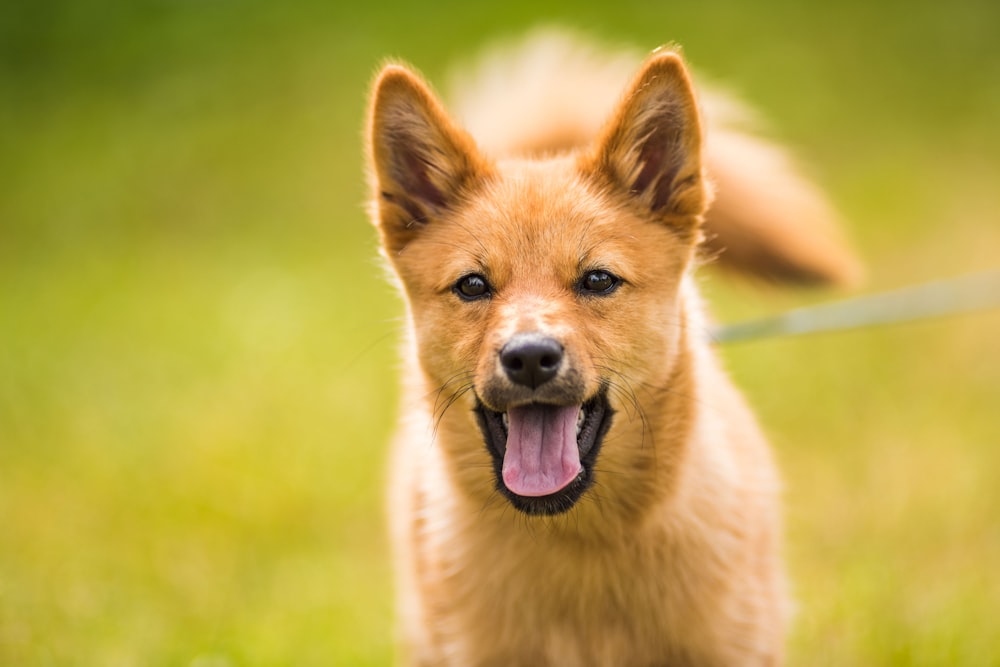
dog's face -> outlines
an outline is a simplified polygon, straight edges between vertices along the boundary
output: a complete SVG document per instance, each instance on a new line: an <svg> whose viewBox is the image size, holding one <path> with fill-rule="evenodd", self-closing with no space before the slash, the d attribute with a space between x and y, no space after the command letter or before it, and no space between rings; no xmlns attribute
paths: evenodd
<svg viewBox="0 0 1000 667"><path fill-rule="evenodd" d="M408 298L422 369L435 393L438 413L457 400L469 401L482 441L453 443L491 460L497 489L518 509L529 514L555 514L569 510L592 485L598 457L613 456L614 435L629 425L611 426L617 415L641 429L643 395L664 389L682 333L680 285L699 237L698 224L706 202L700 159L700 126L687 74L678 56L666 52L648 60L606 129L589 153L546 160L490 162L478 153L471 139L452 124L424 84L406 69L390 66L378 77L373 95L370 140L376 218L385 252L401 280Z"/></svg>

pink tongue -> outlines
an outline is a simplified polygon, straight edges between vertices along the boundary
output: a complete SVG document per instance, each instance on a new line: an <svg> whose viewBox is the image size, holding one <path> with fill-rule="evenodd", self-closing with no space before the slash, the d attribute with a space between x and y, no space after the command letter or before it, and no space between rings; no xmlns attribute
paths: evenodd
<svg viewBox="0 0 1000 667"><path fill-rule="evenodd" d="M581 406L563 407L532 405L508 410L509 425L507 441L502 470L503 483L512 492L518 495L532 497L550 495L562 489L575 479L581 470L579 454L576 437L576 425Z"/></svg>

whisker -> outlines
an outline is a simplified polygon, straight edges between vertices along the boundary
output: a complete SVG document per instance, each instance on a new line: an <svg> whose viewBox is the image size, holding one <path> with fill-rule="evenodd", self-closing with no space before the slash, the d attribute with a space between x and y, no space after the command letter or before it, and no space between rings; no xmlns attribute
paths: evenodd
<svg viewBox="0 0 1000 667"><path fill-rule="evenodd" d="M425 400L433 394L440 396L443 391L451 384L465 378L471 378L473 374L471 371L460 371L447 378L442 384L426 393L423 397Z"/></svg>
<svg viewBox="0 0 1000 667"><path fill-rule="evenodd" d="M435 241L427 240L423 242L429 246L439 246L456 249L462 251L468 251L468 247L459 243L453 243L445 241Z"/></svg>
<svg viewBox="0 0 1000 667"><path fill-rule="evenodd" d="M433 408L433 412L437 412L437 407L444 392L451 386L457 383L466 383L471 380L472 374L468 371L463 371L453 375L447 379L438 387L424 395L424 399L430 398L431 394L436 394Z"/></svg>
<svg viewBox="0 0 1000 667"><path fill-rule="evenodd" d="M641 423L641 446L645 447L647 433L651 433L648 420L630 379L623 373L605 364L596 364L599 370L619 378L619 381L608 381L609 391L619 398L626 407L626 412L630 421L638 417ZM632 413L628 413L627 406L632 406ZM653 449L655 455L655 445Z"/></svg>
<svg viewBox="0 0 1000 667"><path fill-rule="evenodd" d="M457 226L468 234L479 247L484 257L488 252L487 246L483 243L476 233L475 233L459 220L453 220L452 223ZM460 247L457 244L456 247Z"/></svg>
<svg viewBox="0 0 1000 667"><path fill-rule="evenodd" d="M436 439L440 426L448 409L463 396L473 387L472 382L464 385L449 396L439 411L434 414L434 426L432 434L432 439Z"/></svg>
<svg viewBox="0 0 1000 667"><path fill-rule="evenodd" d="M457 385L455 389L446 395L442 392L436 397L434 405L432 409L432 413L436 419L440 419L451 405L459 398L473 387L472 382L463 382Z"/></svg>
<svg viewBox="0 0 1000 667"><path fill-rule="evenodd" d="M479 515L481 517L485 514L487 510L491 509L496 506L497 500L502 502L505 500L500 493L499 490L494 487L480 508Z"/></svg>

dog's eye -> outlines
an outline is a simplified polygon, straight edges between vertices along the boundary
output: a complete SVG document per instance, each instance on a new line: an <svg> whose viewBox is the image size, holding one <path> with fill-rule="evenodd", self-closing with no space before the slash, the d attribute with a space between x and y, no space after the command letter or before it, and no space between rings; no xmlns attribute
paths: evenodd
<svg viewBox="0 0 1000 667"><path fill-rule="evenodd" d="M488 283L484 277L478 274L470 274L461 278L454 286L453 290L461 299L469 301L489 297L491 293L491 289Z"/></svg>
<svg viewBox="0 0 1000 667"><path fill-rule="evenodd" d="M616 290L621 284L621 279L613 274L603 270L594 270L586 273L581 279L578 285L579 291L586 294L597 295L604 295L609 294Z"/></svg>

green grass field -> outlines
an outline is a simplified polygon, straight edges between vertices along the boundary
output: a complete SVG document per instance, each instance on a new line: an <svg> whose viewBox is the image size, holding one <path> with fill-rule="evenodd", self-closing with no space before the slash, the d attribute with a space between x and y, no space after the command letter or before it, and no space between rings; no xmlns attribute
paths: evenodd
<svg viewBox="0 0 1000 667"><path fill-rule="evenodd" d="M676 40L696 67L758 106L778 138L794 146L843 211L869 270L868 292L1000 266L1000 5L990 0L937 3L710 3L584 2L375 4L352 10L333 2L110 0L35 3L17 0L0 8L0 666L95 665L108 666L387 665L392 657L391 590L381 506L385 442L394 420L400 303L383 280L362 206L361 123L368 80L384 56L405 57L436 79L485 40L544 22L568 23L610 40L648 47ZM1000 484L1000 312L901 326L731 346L720 351L773 438L786 481L788 554L799 607L789 663L799 665L1000 665ZM702 279L721 321L756 316L845 294L762 291L709 272Z"/></svg>

